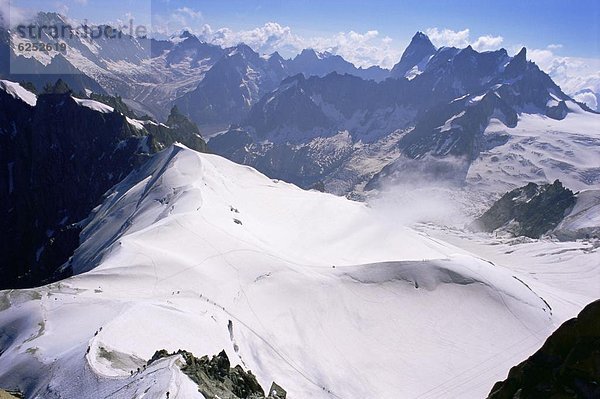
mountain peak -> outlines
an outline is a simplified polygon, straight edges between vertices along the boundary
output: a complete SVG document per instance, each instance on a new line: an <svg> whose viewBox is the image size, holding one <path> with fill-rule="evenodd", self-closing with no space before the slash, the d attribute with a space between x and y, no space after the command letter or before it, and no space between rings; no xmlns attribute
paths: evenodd
<svg viewBox="0 0 600 399"><path fill-rule="evenodd" d="M460 50L457 55L456 58L463 58L461 59L471 58L475 57L479 53L475 50L473 48L470 44L468 46Z"/></svg>
<svg viewBox="0 0 600 399"><path fill-rule="evenodd" d="M283 59L283 58L278 51L275 51L269 55L269 59Z"/></svg>
<svg viewBox="0 0 600 399"><path fill-rule="evenodd" d="M61 26L68 23L68 21L66 17L56 12L51 12L39 11L35 17L34 23L40 25L54 25Z"/></svg>
<svg viewBox="0 0 600 399"><path fill-rule="evenodd" d="M180 33L172 35L170 38L170 41L177 44L178 43L186 41L199 41L199 39L192 33L188 30L187 29L183 29Z"/></svg>
<svg viewBox="0 0 600 399"><path fill-rule="evenodd" d="M431 42L427 35L419 31L413 37L410 43L404 52L398 64L393 67L391 74L392 77L404 77L412 69L419 66L419 64L423 64L436 52L436 48ZM418 69L421 70L420 66Z"/></svg>
<svg viewBox="0 0 600 399"><path fill-rule="evenodd" d="M285 62L284 58L276 51L266 57L267 61L270 63L268 64L274 65L276 64L283 65Z"/></svg>
<svg viewBox="0 0 600 399"><path fill-rule="evenodd" d="M183 30L179 36L181 38L187 38L194 37L194 35L188 30Z"/></svg>
<svg viewBox="0 0 600 399"><path fill-rule="evenodd" d="M436 49L432 43L427 35L419 31L413 36L409 45L404 52L403 57L408 53L417 49L421 49L426 50L429 52L434 52Z"/></svg>
<svg viewBox="0 0 600 399"><path fill-rule="evenodd" d="M307 49L303 49L300 54L297 55L296 58L306 58L317 59L319 58L317 53L314 49L310 48L305 48Z"/></svg>
<svg viewBox="0 0 600 399"><path fill-rule="evenodd" d="M526 49L524 46L511 60L505 69L505 73L509 76L517 75L521 73L525 70L527 65Z"/></svg>
<svg viewBox="0 0 600 399"><path fill-rule="evenodd" d="M526 60L527 52L526 47L522 47L522 49L515 55L514 59L519 59Z"/></svg>
<svg viewBox="0 0 600 399"><path fill-rule="evenodd" d="M231 48L231 50L228 55L233 56L238 54L244 58L247 59L251 58L258 57L258 53L255 52L251 47L244 43L240 43L235 46Z"/></svg>
<svg viewBox="0 0 600 399"><path fill-rule="evenodd" d="M418 42L420 41L427 42L431 43L429 37L424 33L420 31L417 31L413 37L412 36L411 42Z"/></svg>

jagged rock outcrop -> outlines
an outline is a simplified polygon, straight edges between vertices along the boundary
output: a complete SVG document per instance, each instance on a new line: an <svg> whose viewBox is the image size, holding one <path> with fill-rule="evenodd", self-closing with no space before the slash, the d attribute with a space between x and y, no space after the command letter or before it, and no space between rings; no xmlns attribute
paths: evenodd
<svg viewBox="0 0 600 399"><path fill-rule="evenodd" d="M0 399L22 399L23 397L24 396L17 392L4 391L6 390L0 389Z"/></svg>
<svg viewBox="0 0 600 399"><path fill-rule="evenodd" d="M511 369L506 380L496 383L489 394L488 399L519 399L552 398L576 399L583 398L600 398L600 299L586 306L577 317L569 320L564 323L551 335L537 352L525 361Z"/></svg>
<svg viewBox="0 0 600 399"><path fill-rule="evenodd" d="M184 95L175 101L179 109L197 123L201 125L207 124L224 125L240 122L252 107L265 93L276 88L281 81L287 74L284 66L279 63L270 62L262 57L245 44L241 44L228 50L207 73L196 89Z"/></svg>
<svg viewBox="0 0 600 399"><path fill-rule="evenodd" d="M180 350L171 354L164 349L156 352L148 362L150 364L162 358L181 354L186 364L181 368L182 372L198 385L198 390L208 399L286 399L286 391L274 382L266 395L264 391L251 371L245 371L239 364L232 368L228 356L224 350L211 358L205 356L198 358L188 351Z"/></svg>
<svg viewBox="0 0 600 399"><path fill-rule="evenodd" d="M181 143L190 148L203 152L208 151L207 146L202 136L198 127L186 117L178 111L178 107L173 106L165 124L146 124L145 127L158 145L159 149L165 148L177 142Z"/></svg>
<svg viewBox="0 0 600 399"><path fill-rule="evenodd" d="M564 187L557 179L554 183L540 185L530 183L523 187L508 192L493 204L491 208L473 222L471 229L492 232L500 229L511 233L516 236L526 236L532 238L538 238L556 227L563 219L569 210L575 205L576 199L572 191Z"/></svg>

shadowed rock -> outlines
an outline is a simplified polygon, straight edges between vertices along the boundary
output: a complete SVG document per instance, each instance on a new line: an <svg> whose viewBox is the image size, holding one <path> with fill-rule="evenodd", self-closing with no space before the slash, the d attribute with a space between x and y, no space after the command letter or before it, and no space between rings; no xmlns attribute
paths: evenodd
<svg viewBox="0 0 600 399"><path fill-rule="evenodd" d="M546 341L542 347L528 359L511 369L506 380L495 384L488 398L493 399L501 399L518 398L522 399L535 398L600 398L600 299L584 307L578 316L563 323Z"/></svg>
<svg viewBox="0 0 600 399"><path fill-rule="evenodd" d="M267 396L251 371L245 371L239 364L231 369L229 359L224 350L211 358L207 356L196 358L192 353L181 350L171 354L164 349L156 352L147 364L151 364L161 358L176 355L181 355L185 361L185 365L181 367L182 372L198 385L199 391L208 399L266 399L286 399L286 391L274 382Z"/></svg>

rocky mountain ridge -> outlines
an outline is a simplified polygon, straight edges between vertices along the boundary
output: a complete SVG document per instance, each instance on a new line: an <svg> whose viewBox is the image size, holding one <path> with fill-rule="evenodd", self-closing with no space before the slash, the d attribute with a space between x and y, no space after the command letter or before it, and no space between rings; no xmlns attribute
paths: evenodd
<svg viewBox="0 0 600 399"><path fill-rule="evenodd" d="M59 82L54 91L35 95L13 82L1 81L0 100L0 164L5 165L0 172L0 228L2 261L0 267L3 278L0 288L37 285L49 278L72 254L79 242L79 222L86 218L93 207L97 205L106 191L124 178L153 153L177 141L184 142L200 151L206 151L206 146L197 128L174 109L166 125L149 120L132 119L96 100L76 98Z"/></svg>
<svg viewBox="0 0 600 399"><path fill-rule="evenodd" d="M262 96L247 112L247 117L238 125L210 140L214 151L235 161L253 166L272 177L284 179L306 187L323 180L327 190L338 194L375 190L390 184L396 184L416 173L463 185L472 163L484 152L507 143L511 134L486 135L485 131L491 120L498 120L508 129L516 127L522 115L540 115L560 122L569 114L584 113L592 118L596 115L569 97L542 71L527 59L525 48L512 58L503 50L479 53L469 46L463 49L449 48L434 49L425 35L417 33L394 71L409 71L419 63L419 73L407 78L403 76L378 82L364 80L354 76L332 73L323 77L298 75L286 78L277 89ZM355 163L368 163L372 165L367 171L353 170Z"/></svg>

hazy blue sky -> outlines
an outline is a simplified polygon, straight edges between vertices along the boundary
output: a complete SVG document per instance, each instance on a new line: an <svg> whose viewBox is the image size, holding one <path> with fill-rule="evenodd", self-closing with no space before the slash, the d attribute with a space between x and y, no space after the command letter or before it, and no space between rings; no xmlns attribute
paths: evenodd
<svg viewBox="0 0 600 399"><path fill-rule="evenodd" d="M348 56L360 64L379 63L388 64L399 55L417 30L427 32L436 45L461 45L472 44L480 50L504 47L513 53L521 44L533 49L547 49L555 55L575 57L600 58L600 0L567 1L549 0L480 1L462 0L442 1L401 1L383 0L379 1L337 0L318 1L236 0L205 1L165 0L142 1L136 0L68 0L64 1L40 0L12 0L12 6L32 10L57 10L71 17L101 22L123 20L131 13L137 22L147 24L152 14L152 29L166 33L171 33L185 27L198 33L205 32L207 39L226 45L243 39L263 53L273 50L291 54L300 47L308 46L335 51L343 54L355 47L355 53Z"/></svg>

